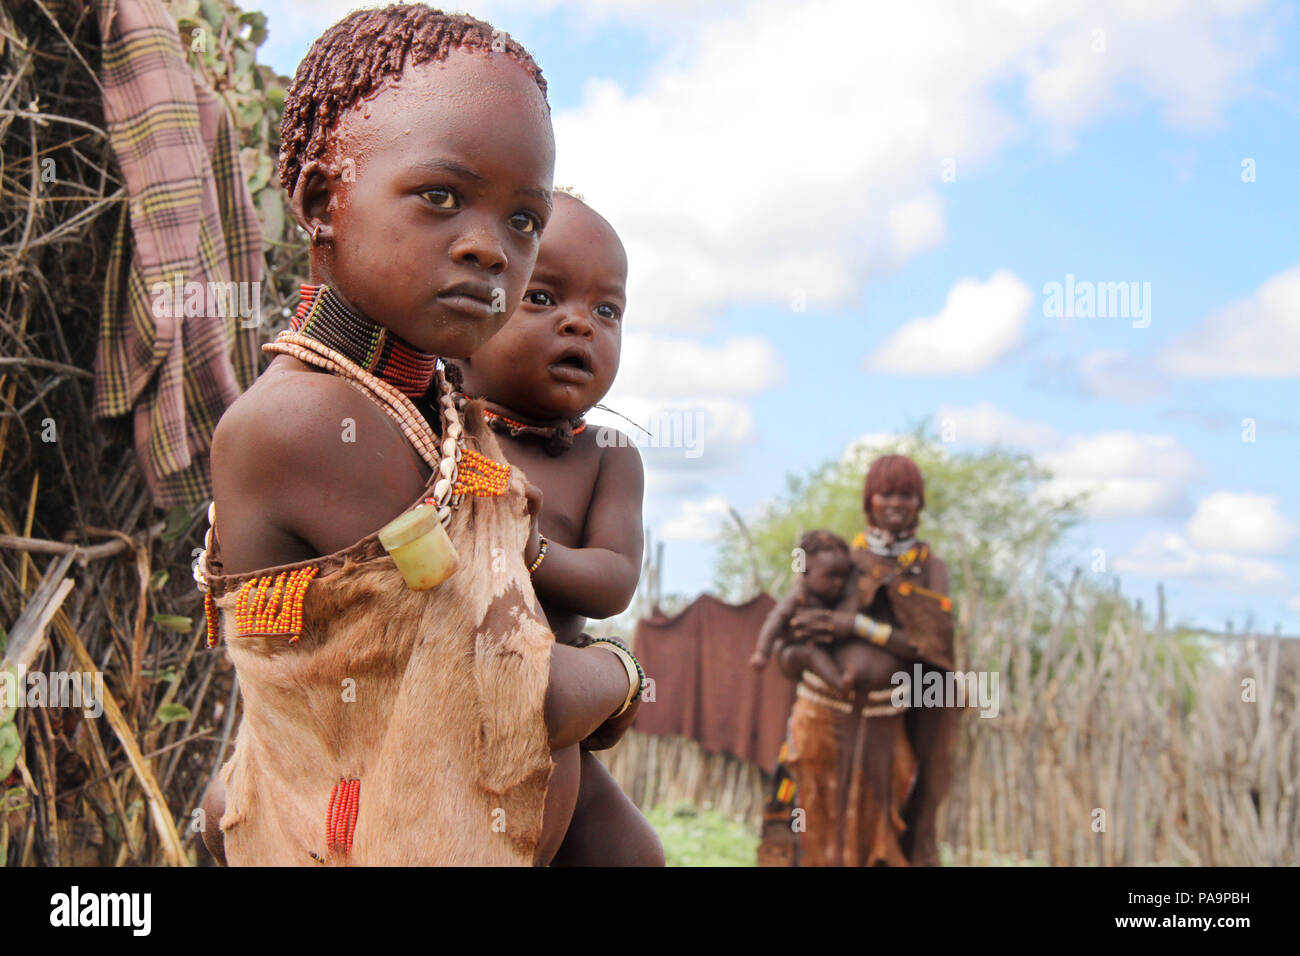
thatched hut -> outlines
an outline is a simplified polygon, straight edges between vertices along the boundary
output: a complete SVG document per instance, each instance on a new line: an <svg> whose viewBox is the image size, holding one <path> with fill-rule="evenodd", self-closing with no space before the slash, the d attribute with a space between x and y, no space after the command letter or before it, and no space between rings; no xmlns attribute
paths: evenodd
<svg viewBox="0 0 1300 956"><path fill-rule="evenodd" d="M193 79L194 97L168 106L178 128L199 117L225 138L209 161L244 196L254 227L241 276L230 253L226 279L257 280L263 321L219 330L241 386L256 372L256 337L270 334L306 264L272 172L286 80L256 62L255 51L266 37L265 18L218 0L15 0L0 8L0 621L5 673L0 702L0 864L195 863L205 858L194 824L202 790L231 741L237 706L233 675L223 655L206 651L201 603L190 573L191 550L203 544L205 423L191 416L180 462L161 460L141 437L151 423L139 408L164 406L170 355L185 372L192 366L193 346L127 328L124 340L136 379L124 395L110 396L115 361L105 337L150 314L139 226L159 194L141 198L150 167L130 168L154 142L157 111L121 117L122 91L160 96L121 31L146 24L174 83ZM172 384L188 403L193 380L183 376ZM163 201L189 201L180 185Z"/></svg>

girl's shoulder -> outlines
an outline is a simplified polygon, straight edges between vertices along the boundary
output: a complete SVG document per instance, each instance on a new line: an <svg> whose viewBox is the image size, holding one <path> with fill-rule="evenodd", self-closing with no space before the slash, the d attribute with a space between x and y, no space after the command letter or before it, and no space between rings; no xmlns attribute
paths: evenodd
<svg viewBox="0 0 1300 956"><path fill-rule="evenodd" d="M255 479L260 483L279 475L307 483L332 481L341 475L356 474L361 462L374 462L374 455L408 457L393 446L404 446L413 458L414 453L395 424L376 405L337 376L314 370L284 356L277 358L250 387L225 411L213 435L212 454L214 480L222 473L233 476L236 484L244 485L239 476Z"/></svg>

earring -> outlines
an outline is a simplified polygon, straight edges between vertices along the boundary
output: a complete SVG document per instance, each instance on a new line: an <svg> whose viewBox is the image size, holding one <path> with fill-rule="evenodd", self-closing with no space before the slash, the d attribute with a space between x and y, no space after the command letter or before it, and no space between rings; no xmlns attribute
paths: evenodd
<svg viewBox="0 0 1300 956"><path fill-rule="evenodd" d="M314 226L311 233L310 240L311 245L315 246L319 244L319 236L320 224L318 221Z"/></svg>

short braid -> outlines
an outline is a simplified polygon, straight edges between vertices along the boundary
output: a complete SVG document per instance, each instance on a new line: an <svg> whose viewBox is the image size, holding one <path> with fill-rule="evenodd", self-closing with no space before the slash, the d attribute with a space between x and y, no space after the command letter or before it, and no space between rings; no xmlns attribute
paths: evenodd
<svg viewBox="0 0 1300 956"><path fill-rule="evenodd" d="M299 66L284 105L278 171L280 183L291 195L305 164L324 156L327 134L343 114L361 99L379 90L386 81L399 77L407 66L445 60L454 49L505 53L518 62L536 83L546 102L547 85L541 71L529 53L509 35L469 15L446 14L419 2L355 11L331 26L317 39Z"/></svg>

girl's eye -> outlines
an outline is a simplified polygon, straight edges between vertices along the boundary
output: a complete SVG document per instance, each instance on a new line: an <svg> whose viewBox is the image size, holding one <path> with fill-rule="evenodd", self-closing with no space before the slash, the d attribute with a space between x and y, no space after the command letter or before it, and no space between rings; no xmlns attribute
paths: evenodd
<svg viewBox="0 0 1300 956"><path fill-rule="evenodd" d="M541 229L541 225L540 221L536 215L530 212L525 212L521 211L513 215L510 220L511 225L521 233L529 234L540 233Z"/></svg>
<svg viewBox="0 0 1300 956"><path fill-rule="evenodd" d="M449 189L440 187L426 191L422 195L433 205L438 208L451 210L458 208L458 204L456 194Z"/></svg>
<svg viewBox="0 0 1300 956"><path fill-rule="evenodd" d="M620 316L619 310L613 305L607 303L603 303L596 308L596 312L600 317L613 320L617 320Z"/></svg>
<svg viewBox="0 0 1300 956"><path fill-rule="evenodd" d="M524 301L537 306L553 306L555 303L549 293L541 290L531 290L525 294Z"/></svg>

